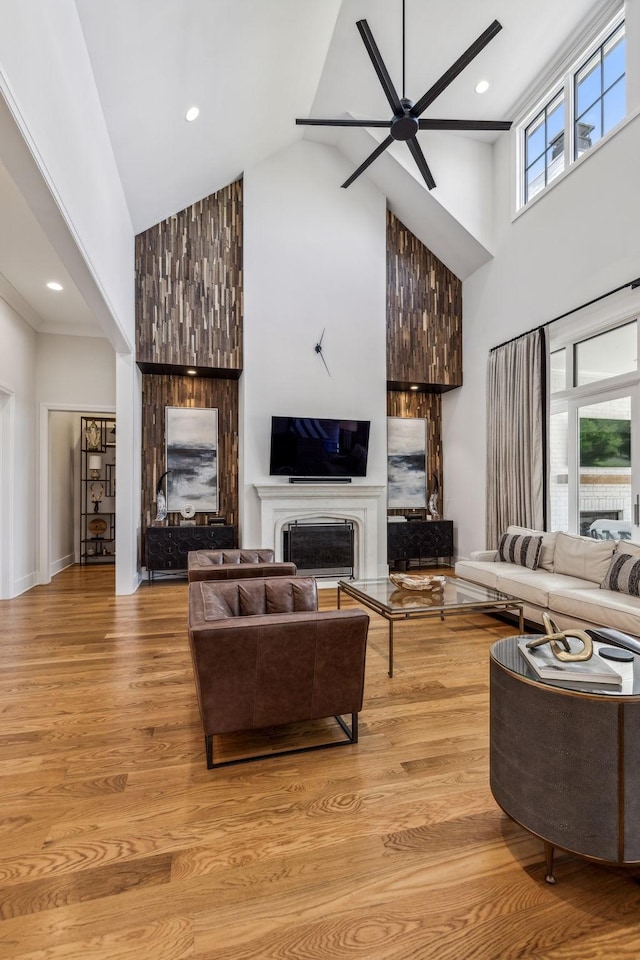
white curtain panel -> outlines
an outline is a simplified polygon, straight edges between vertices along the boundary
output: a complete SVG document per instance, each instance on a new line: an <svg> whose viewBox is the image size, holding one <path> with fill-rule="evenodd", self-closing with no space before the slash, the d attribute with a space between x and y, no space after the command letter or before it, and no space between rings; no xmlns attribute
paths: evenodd
<svg viewBox="0 0 640 960"><path fill-rule="evenodd" d="M545 377L546 361L543 330L536 330L491 351L488 364L487 457L487 518L486 522L487 548L497 548L500 536L512 524L537 529L544 529L545 465Z"/></svg>

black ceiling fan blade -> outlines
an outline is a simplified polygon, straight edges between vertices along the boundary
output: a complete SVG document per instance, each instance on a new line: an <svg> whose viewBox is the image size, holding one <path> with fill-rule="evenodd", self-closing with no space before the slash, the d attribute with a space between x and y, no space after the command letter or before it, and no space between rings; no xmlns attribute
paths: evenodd
<svg viewBox="0 0 640 960"><path fill-rule="evenodd" d="M389 136L380 144L376 148L349 178L342 184L342 188L347 188L379 157L393 142L393 138Z"/></svg>
<svg viewBox="0 0 640 960"><path fill-rule="evenodd" d="M411 112L413 116L418 117L471 62L497 34L503 28L496 19L469 47L461 56L412 107Z"/></svg>
<svg viewBox="0 0 640 960"><path fill-rule="evenodd" d="M417 139L414 136L406 141L410 151L422 175L429 190L433 189L436 185L435 181Z"/></svg>
<svg viewBox="0 0 640 960"><path fill-rule="evenodd" d="M460 120L438 119L421 119L418 121L420 130L462 130L479 131L488 130L495 131L509 130L512 125L511 121Z"/></svg>
<svg viewBox="0 0 640 960"><path fill-rule="evenodd" d="M394 114L402 113L402 105L369 27L367 21L363 19L357 22L356 24L389 103Z"/></svg>
<svg viewBox="0 0 640 960"><path fill-rule="evenodd" d="M347 127L365 127L390 128L392 120L359 120L342 118L338 119L323 119L309 118L307 119L296 119L296 125L330 126Z"/></svg>

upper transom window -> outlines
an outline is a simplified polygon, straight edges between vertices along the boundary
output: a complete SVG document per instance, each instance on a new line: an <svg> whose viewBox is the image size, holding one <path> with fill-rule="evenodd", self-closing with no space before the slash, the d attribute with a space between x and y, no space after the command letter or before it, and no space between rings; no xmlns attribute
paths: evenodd
<svg viewBox="0 0 640 960"><path fill-rule="evenodd" d="M572 67L555 83L543 100L518 128L522 146L520 153L520 206L525 205L541 192L561 173L586 152L626 116L625 37L625 25L620 12L604 32L584 50Z"/></svg>

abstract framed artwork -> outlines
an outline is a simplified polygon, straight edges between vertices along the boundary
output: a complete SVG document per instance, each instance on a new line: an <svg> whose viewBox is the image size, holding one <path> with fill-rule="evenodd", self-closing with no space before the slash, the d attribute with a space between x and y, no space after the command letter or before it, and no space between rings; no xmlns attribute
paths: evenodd
<svg viewBox="0 0 640 960"><path fill-rule="evenodd" d="M389 509L424 508L427 504L426 461L426 418L411 418L389 417L387 421L388 491L388 505Z"/></svg>
<svg viewBox="0 0 640 960"><path fill-rule="evenodd" d="M166 407L166 427L167 510L173 513L192 506L196 512L218 512L218 410L214 408Z"/></svg>

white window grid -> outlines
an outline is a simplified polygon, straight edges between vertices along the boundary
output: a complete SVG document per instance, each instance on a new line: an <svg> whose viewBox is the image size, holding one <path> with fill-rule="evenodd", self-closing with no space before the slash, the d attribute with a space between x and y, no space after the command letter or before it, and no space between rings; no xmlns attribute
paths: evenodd
<svg viewBox="0 0 640 960"><path fill-rule="evenodd" d="M525 132L537 116L551 104L560 94L564 94L565 114L564 137L564 174L592 151L588 150L576 158L575 143L575 76L599 47L625 22L624 8L621 8L593 38L587 43L554 83L547 87L544 95L539 98L516 128L517 196L517 210L521 209L545 193L550 185L554 183L553 178L527 202L526 195L526 177L525 173L526 157ZM601 137L602 141L611 131Z"/></svg>

